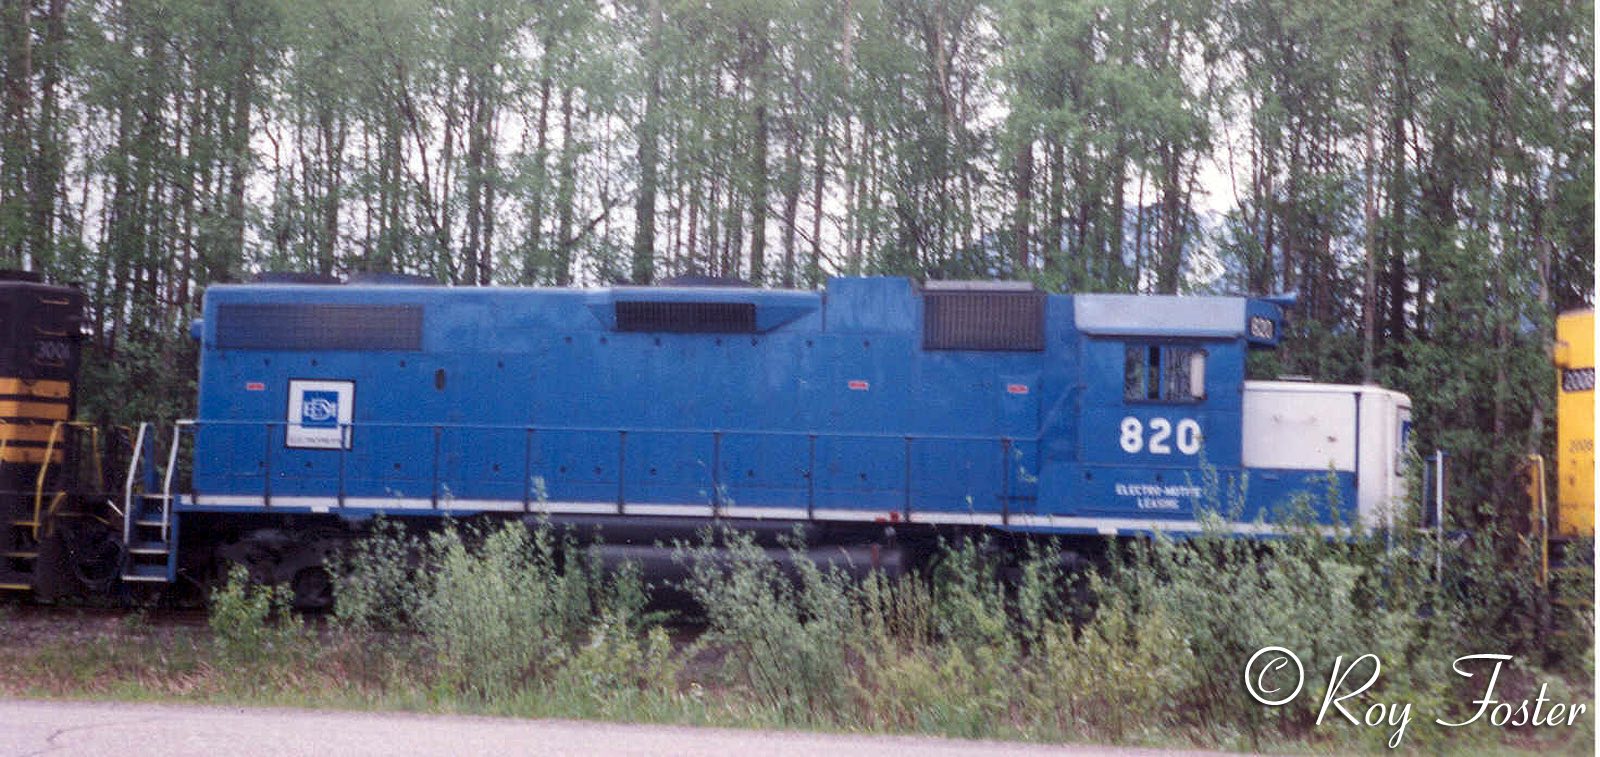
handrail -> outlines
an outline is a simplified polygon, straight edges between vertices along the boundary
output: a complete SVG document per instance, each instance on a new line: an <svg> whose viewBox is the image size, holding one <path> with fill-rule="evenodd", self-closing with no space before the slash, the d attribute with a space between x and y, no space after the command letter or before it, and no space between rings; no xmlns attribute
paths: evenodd
<svg viewBox="0 0 1600 757"><path fill-rule="evenodd" d="M45 524L53 524L53 519L62 504L66 499L68 492L64 490L58 490L52 494L50 506L45 512L46 517L39 521L39 524L35 525L35 541L39 538L37 532ZM46 537L50 536L50 530L46 527L44 535Z"/></svg>
<svg viewBox="0 0 1600 757"><path fill-rule="evenodd" d="M1550 532L1545 482L1546 478L1545 463L1543 456L1538 454L1529 454L1526 459L1536 477L1534 489L1538 519L1536 526L1538 530L1538 544L1540 559L1538 574L1538 582L1541 587L1548 584L1550 569Z"/></svg>
<svg viewBox="0 0 1600 757"><path fill-rule="evenodd" d="M900 487L903 512L909 515L915 501L913 481L913 444L927 442L979 442L998 445L1001 458L1000 510L1003 523L1010 519L1013 500L1020 498L1011 474L1012 458L1022 445L1040 443L1042 435L1027 436L964 434L940 434L914 435L876 432L703 428L550 426L526 424L456 424L379 422L340 422L341 439L347 439L358 429L389 429L431 434L433 454L427 497L436 509L455 496L448 488L441 490L442 440L444 432L520 432L523 436L523 502L526 510L532 498L533 439L535 435L553 432L614 435L618 444L616 506L618 514L626 513L628 445L631 434L665 434L711 437L711 512L719 516L724 509L721 460L725 437L736 436L806 439L807 468L800 474L804 484L808 517L815 513L817 440L822 439L897 441L902 448L905 478ZM174 500L173 483L181 441L185 428L217 427L239 429L263 428L267 434L262 477L262 506L272 507L273 430L281 425L294 426L281 420L183 419L174 423L174 438L163 485L163 533ZM340 443L335 501L342 510L347 496L347 448Z"/></svg>
<svg viewBox="0 0 1600 757"><path fill-rule="evenodd" d="M182 428L186 425L196 425L193 420L179 420L174 423L174 434L163 482L163 495L161 501L161 542L168 542L172 496L171 488L182 438Z"/></svg>
<svg viewBox="0 0 1600 757"><path fill-rule="evenodd" d="M105 486L104 467L101 445L101 428L97 425L90 425L91 441L90 453L94 470L94 491L102 491Z"/></svg>
<svg viewBox="0 0 1600 757"><path fill-rule="evenodd" d="M726 428L624 427L569 426L536 424L461 424L374 422L348 422L339 425L351 432L365 428L429 430L436 428L444 430L521 431L532 428L541 433L550 432L596 433L615 434L620 431L645 434L720 434L740 436L808 437L850 439L876 439L888 441L902 441L909 435L901 433L858 431L786 430ZM1007 438L1014 443L1042 442L1042 435L1022 436L1003 434L931 434L910 434L916 441L998 441ZM183 426L275 427L285 423L280 420L184 419L176 423Z"/></svg>
<svg viewBox="0 0 1600 757"><path fill-rule="evenodd" d="M56 421L51 428L51 432L36 479L34 510L31 526L34 539L38 539L44 523L44 515L53 514L62 497L53 497L50 510L44 509L44 489L50 466L53 460L56 443L63 428L88 428L91 433L91 455L94 459L95 473L98 487L104 485L99 451L99 426L85 421Z"/></svg>
<svg viewBox="0 0 1600 757"><path fill-rule="evenodd" d="M39 533L43 506L44 488L58 435L63 426L70 422L64 421L57 421L52 426L45 451L36 479L34 510L31 525L32 533L35 540L39 539Z"/></svg>
<svg viewBox="0 0 1600 757"><path fill-rule="evenodd" d="M124 486L124 516L123 543L127 544L131 540L134 515L134 510L132 502L134 483L142 457L145 440L150 424L146 422L140 422L129 464Z"/></svg>

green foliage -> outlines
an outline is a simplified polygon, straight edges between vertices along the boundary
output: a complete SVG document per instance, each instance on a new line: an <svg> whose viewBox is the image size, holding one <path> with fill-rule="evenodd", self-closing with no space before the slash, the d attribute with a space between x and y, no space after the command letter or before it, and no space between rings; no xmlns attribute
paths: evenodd
<svg viewBox="0 0 1600 757"><path fill-rule="evenodd" d="M1177 625L1169 610L1163 605L1139 606L1118 586L1097 576L1091 583L1101 602L1092 622L1079 627L1063 622L1049 622L1041 628L1033 659L1021 672L1027 683L1020 695L1026 709L1040 718L1094 738L1122 739L1133 733L1151 734L1179 719L1164 704L1174 702L1195 668L1194 654L1187 645L1193 631Z"/></svg>
<svg viewBox="0 0 1600 757"><path fill-rule="evenodd" d="M934 578L934 602L935 632L941 638L970 653L979 650L1008 659L1014 657L1021 639L1013 637L1005 593L998 574L999 565L994 554L996 545L986 541L964 541L943 550Z"/></svg>
<svg viewBox="0 0 1600 757"><path fill-rule="evenodd" d="M413 574L415 564L420 561L421 543L407 533L400 523L379 516L365 536L354 543L340 561L329 568L338 594L333 616L338 624L356 633L374 630L395 630L403 627L416 611L420 600Z"/></svg>
<svg viewBox="0 0 1600 757"><path fill-rule="evenodd" d="M724 531L716 535L723 545L714 544L709 534L702 546L684 549L679 556L691 566L685 588L705 612L708 626L705 642L727 648L726 670L734 680L748 687L761 705L772 710L786 722L809 722L838 715L844 705L848 672L843 648L854 629L851 616L852 585L840 570L819 566L803 553L801 544L791 545L789 556L799 575L797 584L783 574L777 561L755 542L750 533Z"/></svg>
<svg viewBox="0 0 1600 757"><path fill-rule="evenodd" d="M8 118L0 127L0 263L82 283L91 300L79 408L83 417L120 423L185 416L192 410L194 345L183 333L209 286L270 269L413 272L451 283L594 283L688 272L747 276L761 283L816 285L831 273L1031 279L1051 290L1301 292L1281 351L1253 358L1252 375L1304 374L1326 381L1379 381L1413 397L1416 445L1452 451L1459 500L1507 502L1517 459L1548 448L1553 387L1546 355L1553 313L1594 301L1593 3L1517 5L1465 0L1423 4L972 0L755 3L666 0L608 5L597 0L343 3L96 0L14 11L0 45L32 53L0 58ZM1501 517L1489 509L1460 518L1472 529Z"/></svg>
<svg viewBox="0 0 1600 757"><path fill-rule="evenodd" d="M546 691L573 701L567 707L580 713L594 713L613 718L635 717L654 704L672 701L678 695L678 679L685 665L683 658L677 653L666 630L659 626L652 626L642 634L608 613L591 626L589 638L553 675Z"/></svg>
<svg viewBox="0 0 1600 757"><path fill-rule="evenodd" d="M847 577L791 541L782 549L764 548L748 533L720 532L679 550L689 574L681 588L701 607L704 627L667 626L648 607L637 567L607 569L552 528L511 523L456 526L422 541L379 521L336 572L336 618L322 631L290 614L286 589L252 586L241 568L213 596L210 639L187 651L136 616L121 625L129 644L52 648L11 668L52 681L53 691L124 685L134 692L175 675L160 691L212 691L225 700L396 706L509 714L925 733L980 738L1193 745L1236 749L1382 751L1393 730L1314 721L1334 660L1376 653L1384 664L1379 686L1353 703L1404 702L1415 708L1403 744L1416 751L1491 750L1510 743L1582 751L1593 746L1593 727L1536 733L1436 727L1432 717L1468 717L1483 682L1461 678L1449 666L1457 655L1486 652L1514 654L1496 689L1506 697L1531 697L1544 682L1551 701L1585 701L1593 663L1593 607L1577 601L1592 587L1592 567L1574 560L1557 571L1553 599L1533 600L1528 557L1493 539L1435 541L1432 532L1315 528L1306 516L1329 503L1296 502L1302 521L1267 542L1237 538L1215 517L1199 535L1123 543L1097 564L1065 559L1047 542L1011 554L980 538L942 545L929 575ZM1268 644L1296 651L1307 671L1304 692L1290 705L1269 709L1248 697L1238 678L1249 655ZM122 660L118 651L159 642L161 649ZM148 668L158 658L170 671Z"/></svg>
<svg viewBox="0 0 1600 757"><path fill-rule="evenodd" d="M140 422L192 416L197 388L195 369L197 354L194 342L184 335L152 333L121 342L115 349L105 349L90 340L82 354L79 402L79 416L98 422L135 426Z"/></svg>
<svg viewBox="0 0 1600 757"><path fill-rule="evenodd" d="M736 700L781 722L811 722L978 737L1015 733L1079 739L1146 740L1184 732L1204 742L1244 747L1330 738L1352 747L1381 749L1393 732L1314 723L1334 660L1377 654L1385 672L1370 700L1411 702L1417 712L1454 713L1473 695L1448 668L1454 656L1493 648L1525 661L1517 680L1586 675L1584 654L1548 670L1538 667L1567 647L1531 633L1543 615L1527 590L1526 554L1506 562L1498 541L1436 543L1429 533L1368 533L1356 527L1328 531L1311 517L1317 511L1338 510L1336 489L1325 503L1301 497L1287 508L1288 534L1265 542L1235 537L1221 518L1208 518L1205 532L1179 540L1163 537L1127 544L1101 568L1077 574L1049 548L1037 545L1009 564L990 541L966 541L942 547L930 579L873 577L859 583L832 583L802 554L792 553L793 576L746 537L727 535L687 551L695 572L687 587L706 610L710 631L697 647L719 650ZM1297 651L1309 672L1304 693L1289 707L1263 708L1238 684L1241 667L1254 651L1272 644ZM1420 749L1484 738L1413 723L1404 742ZM1592 615L1568 611L1556 638L1573 635L1572 650L1592 640ZM1211 509L1220 508L1218 481L1209 483Z"/></svg>
<svg viewBox="0 0 1600 757"><path fill-rule="evenodd" d="M531 533L519 523L463 535L455 526L434 535L427 544L425 561L430 570L417 576L422 585L413 615L417 627L437 656L448 684L487 695L500 694L528 678L546 674L564 660L589 618L593 577L576 561L558 570L558 546L548 528Z"/></svg>
<svg viewBox="0 0 1600 757"><path fill-rule="evenodd" d="M1566 545L1563 562L1552 577L1552 637L1546 640L1546 647L1560 669L1578 672L1595 670L1595 611L1593 599L1596 577L1594 567L1595 543L1592 538L1575 541Z"/></svg>
<svg viewBox="0 0 1600 757"><path fill-rule="evenodd" d="M219 665L253 671L295 664L303 650L305 625L291 610L293 594L286 586L260 586L252 583L247 569L235 565L230 571L226 582L215 590L211 598L209 620Z"/></svg>
<svg viewBox="0 0 1600 757"><path fill-rule="evenodd" d="M663 631L645 610L647 594L637 567L627 564L606 572L593 554L581 550L546 524L531 529L520 523L451 525L423 540L408 535L400 525L379 519L366 537L354 543L335 572L335 626L347 639L387 638L379 652L404 660L420 653L432 661L429 685L484 701L503 700L527 689L551 686L604 703L614 694L630 697L666 689L677 673Z"/></svg>

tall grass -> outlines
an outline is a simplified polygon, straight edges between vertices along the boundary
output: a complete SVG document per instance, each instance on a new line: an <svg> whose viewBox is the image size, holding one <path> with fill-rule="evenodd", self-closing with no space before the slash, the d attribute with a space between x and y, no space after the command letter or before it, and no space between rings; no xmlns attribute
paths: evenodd
<svg viewBox="0 0 1600 757"><path fill-rule="evenodd" d="M226 582L212 597L212 605L208 620L216 646L219 662L225 665L245 666L292 655L301 639L304 625L300 617L291 612L292 594L285 586L261 586L251 583L247 569L234 565Z"/></svg>
<svg viewBox="0 0 1600 757"><path fill-rule="evenodd" d="M422 539L380 522L335 572L337 610L323 632L322 662L367 678L383 693L410 692L430 703L492 711L933 733L953 736L1196 744L1242 748L1305 745L1382 749L1392 730L1315 722L1333 660L1373 653L1383 660L1383 677L1361 701L1409 701L1418 714L1404 741L1414 748L1496 741L1498 730L1434 728L1431 718L1469 712L1478 689L1448 668L1455 656L1483 652L1515 653L1520 660L1503 685L1515 691L1552 679L1567 699L1591 697L1581 683L1593 667L1593 609L1552 602L1517 543L1488 538L1439 544L1422 532L1371 533L1314 526L1309 501L1297 501L1287 514L1288 532L1267 542L1236 538L1214 517L1205 532L1179 539L1160 536L1114 546L1098 565L1063 559L1056 545L1044 542L1010 552L984 538L944 543L925 574L859 580L809 558L797 536L777 555L738 531L711 533L678 551L689 573L682 586L704 620L702 633L678 635L645 609L646 586L635 568L603 569L594 554L549 525L454 526ZM242 577L218 594L214 619L219 656L269 658L305 629L283 624L275 595L243 588ZM1270 644L1294 650L1306 666L1305 692L1289 706L1270 708L1251 700L1241 684L1243 665L1254 651ZM1558 736L1588 749L1593 727ZM1568 577L1560 590L1574 594L1591 573Z"/></svg>
<svg viewBox="0 0 1600 757"><path fill-rule="evenodd" d="M798 581L791 581L749 534L731 531L707 537L701 546L684 550L679 556L690 563L690 576L683 586L704 611L708 628L700 645L721 647L725 655L723 670L730 683L751 693L754 706L767 709L785 722L829 722L839 717L845 708L851 623L851 588L849 580L839 569L823 568L805 557L802 545L794 544L791 555L798 567Z"/></svg>

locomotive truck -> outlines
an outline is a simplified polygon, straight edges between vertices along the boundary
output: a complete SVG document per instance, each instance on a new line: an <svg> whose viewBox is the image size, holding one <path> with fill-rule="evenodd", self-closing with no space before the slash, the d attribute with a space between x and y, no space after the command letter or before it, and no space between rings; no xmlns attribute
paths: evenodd
<svg viewBox="0 0 1600 757"><path fill-rule="evenodd" d="M70 424L76 350L39 347L74 325L80 294L35 282L9 282L12 313L4 373L5 507L12 530L2 583L10 589L41 589L52 548L79 583L104 582L109 570L124 584L203 581L227 561L245 564L259 580L291 583L307 602L326 594L325 561L376 515L418 524L476 516L555 522L598 533L615 554L648 562L712 522L774 535L801 528L809 547L888 570L916 564L944 534L987 532L1009 539L1049 534L1067 544L1199 529L1209 481L1244 493L1225 514L1230 530L1253 537L1281 530L1281 507L1300 492L1321 524L1388 525L1404 496L1410 400L1382 387L1245 379L1247 352L1277 346L1288 301L1282 298L1047 294L1026 283L917 281L896 277L840 278L818 291L786 291L695 282L646 287L556 288L449 287L388 280L308 283L290 278L210 287L193 331L200 350L196 417L97 437ZM118 473L81 483L93 458Z"/></svg>

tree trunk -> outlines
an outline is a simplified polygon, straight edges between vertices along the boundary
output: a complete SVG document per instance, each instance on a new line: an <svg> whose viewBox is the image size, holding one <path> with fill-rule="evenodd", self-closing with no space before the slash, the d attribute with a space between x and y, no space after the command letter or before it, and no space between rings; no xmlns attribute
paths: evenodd
<svg viewBox="0 0 1600 757"><path fill-rule="evenodd" d="M795 284L796 244L796 219L802 182L801 153L805 146L797 128L791 118L788 122L783 174L782 245L783 262L780 283L785 288L793 288Z"/></svg>
<svg viewBox="0 0 1600 757"><path fill-rule="evenodd" d="M571 86L564 86L561 93L560 107L562 135L562 141L559 158L557 199L556 197L557 220L555 260L554 260L556 286L570 286L573 282L573 266L572 233L575 197L575 172L576 150L573 128L573 91Z"/></svg>
<svg viewBox="0 0 1600 757"><path fill-rule="evenodd" d="M0 113L0 253L8 267L23 268L28 262L28 222L32 216L28 170L33 143L30 125L30 110L32 103L32 25L30 0L3 0L0 10L0 37L3 60L3 109Z"/></svg>
<svg viewBox="0 0 1600 757"><path fill-rule="evenodd" d="M806 275L807 286L815 287L821 283L822 259L822 222L824 214L823 201L826 178L827 146L828 140L827 119L825 115L818 125L818 131L814 148L811 209L812 213L812 231L810 262ZM847 218L844 224L846 231L842 239L845 247L849 248L849 236L848 231L852 222ZM844 206L847 217L854 209L848 198ZM847 175L845 183L847 188L851 185Z"/></svg>
<svg viewBox="0 0 1600 757"><path fill-rule="evenodd" d="M1029 236L1033 179L1033 146L1031 137L1023 136L1015 154L1014 179L1015 206L1013 219L1014 267L1013 275L1020 276L1029 270Z"/></svg>
<svg viewBox="0 0 1600 757"><path fill-rule="evenodd" d="M242 264L245 227L245 190L252 157L250 142L252 111L255 89L255 69L256 51L254 43L246 41L241 68L237 74L230 93L233 109L226 142L228 159L229 181L226 214L227 226L230 236L227 249L223 251L226 259L219 262L224 268L214 274L224 274ZM236 9L230 9L230 14L236 26L240 23L236 15Z"/></svg>
<svg viewBox="0 0 1600 757"><path fill-rule="evenodd" d="M66 0L48 0L43 44L39 52L41 74L39 111L36 120L34 143L35 154L31 183L33 218L30 228L33 237L31 244L35 258L48 258L54 252L56 221L56 198L63 193L62 181L65 158L61 137L59 85L63 77L63 62L66 58L66 29L65 16Z"/></svg>
<svg viewBox="0 0 1600 757"><path fill-rule="evenodd" d="M661 38L664 22L661 0L648 0L647 9L649 29L644 55L647 76L645 109L638 130L638 154L640 181L636 204L631 277L634 284L645 285L651 283L654 277L656 206L658 187L658 174L659 104L661 97Z"/></svg>
<svg viewBox="0 0 1600 757"><path fill-rule="evenodd" d="M768 87L767 61L769 53L769 42L765 19L756 35L752 77L752 88L754 132L749 168L750 178L751 225L750 234L750 279L758 285L764 284L766 276L765 266L766 236L768 209L768 174L769 128L767 107Z"/></svg>
<svg viewBox="0 0 1600 757"><path fill-rule="evenodd" d="M859 194L856 179L860 171L855 153L853 115L857 107L853 97L853 57L856 28L855 23L854 0L844 0L841 37L842 113L840 132L842 140L841 173L845 189L844 216L841 235L847 273L859 273L861 263ZM820 126L821 137L817 145L814 231L819 233L814 237L813 264L813 284L821 284L820 228L822 185L824 172L827 123L826 118Z"/></svg>
<svg viewBox="0 0 1600 757"><path fill-rule="evenodd" d="M1166 142L1159 149L1163 170L1161 180L1161 210L1158 229L1158 255L1156 291L1161 294L1176 294L1181 271L1183 239L1183 214L1181 165L1177 146Z"/></svg>
<svg viewBox="0 0 1600 757"><path fill-rule="evenodd" d="M1377 93L1376 76L1374 71L1369 111L1366 115L1364 175L1365 194L1364 201L1364 225L1365 253L1362 304L1363 354L1362 369L1363 383L1373 383L1376 345L1376 320L1377 299L1376 285L1378 261L1377 238L1377 227L1378 223L1376 161Z"/></svg>
<svg viewBox="0 0 1600 757"><path fill-rule="evenodd" d="M1063 249L1065 186L1065 148L1059 137L1052 137L1049 158L1049 189L1047 201L1047 219L1048 237L1041 245L1041 251L1043 255L1042 268L1048 271L1056 271L1058 263L1058 253Z"/></svg>
<svg viewBox="0 0 1600 757"><path fill-rule="evenodd" d="M546 181L548 158L548 121L552 84L551 78L546 74L541 77L540 81L533 168L535 181L534 193L528 204L529 221L524 242L523 283L530 284L538 282L543 264L541 257L544 219L543 215L547 193Z"/></svg>

